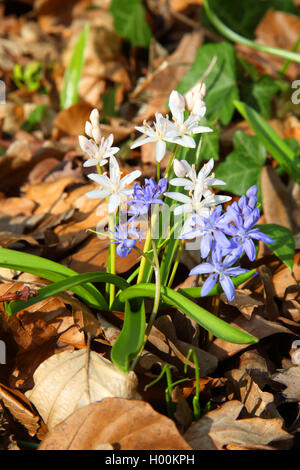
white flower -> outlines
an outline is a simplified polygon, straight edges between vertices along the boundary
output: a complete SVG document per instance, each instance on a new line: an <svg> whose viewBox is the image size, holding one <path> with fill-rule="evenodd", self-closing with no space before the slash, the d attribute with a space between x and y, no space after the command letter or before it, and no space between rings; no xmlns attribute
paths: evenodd
<svg viewBox="0 0 300 470"><path fill-rule="evenodd" d="M166 118L163 117L161 113L156 113L155 116L156 120L154 123L154 128L151 128L145 121L143 126L136 126L135 129L147 136L143 139L137 140L131 145L131 149L135 148L150 142L156 142L156 161L160 162L165 155L166 149L166 142L175 142L178 135L174 127L174 124Z"/></svg>
<svg viewBox="0 0 300 470"><path fill-rule="evenodd" d="M85 133L91 138L89 139L84 136L79 136L79 144L83 152L87 153L90 158L84 162L83 166L88 167L93 166L98 164L101 166L105 165L111 156L118 152L119 148L117 147L112 147L113 139L113 134L111 134L105 139L102 135L99 120L99 113L97 109L93 109L90 115L90 121L87 121L85 125Z"/></svg>
<svg viewBox="0 0 300 470"><path fill-rule="evenodd" d="M102 166L106 164L109 158L119 151L119 147L111 147L113 140L113 134L110 134L105 140L103 136L100 140L100 142L98 145L93 139L88 139L84 136L79 136L79 143L82 150L87 153L90 158L83 163L83 167L88 167L93 166L98 164Z"/></svg>
<svg viewBox="0 0 300 470"><path fill-rule="evenodd" d="M141 175L141 171L136 170L127 175L121 179L120 178L121 174L118 162L114 156L111 156L109 164L110 174L109 178L105 175L96 174L92 174L88 175L89 178L102 186L102 188L97 190L93 190L85 194L89 197L97 199L98 198L104 198L109 197L108 206L108 213L114 213L121 203L122 198L127 198L131 196L133 192L133 189L125 189L130 184L137 178Z"/></svg>
<svg viewBox="0 0 300 470"><path fill-rule="evenodd" d="M184 97L177 92L178 91L173 90L170 95L169 100L169 107L172 113L174 120L174 125L179 137L176 142L183 146L195 148L195 144L195 143L191 136L193 134L212 132L212 129L206 126L198 126L199 121L204 115L206 111L205 104L201 100L201 106L199 106L199 103L195 104L195 110L198 113L191 113L189 117L184 121L184 116L185 106L181 106L185 103ZM190 145L187 145L187 142L190 142ZM194 144L192 147L192 142L194 142ZM180 139L182 142L181 144Z"/></svg>
<svg viewBox="0 0 300 470"><path fill-rule="evenodd" d="M205 114L206 110L206 106L203 100L205 96L206 92L206 87L204 83L200 82L195 84L193 88L188 91L185 95L185 100L187 109L192 113L190 114L197 115L199 119L200 120Z"/></svg>
<svg viewBox="0 0 300 470"><path fill-rule="evenodd" d="M208 190L200 191L200 187L196 187L195 191L191 197L178 192L166 192L165 195L170 198L182 203L182 205L178 206L174 209L174 214L177 215L185 213L189 213L193 216L194 215L200 215L204 217L209 217L209 208L216 206L228 201L232 198L229 196L216 195Z"/></svg>
<svg viewBox="0 0 300 470"><path fill-rule="evenodd" d="M170 184L174 186L183 186L185 190L191 191L195 190L197 185L200 191L205 189L210 186L219 185L223 185L227 183L219 179L214 178L214 174L209 176L213 168L214 164L214 160L210 159L206 165L205 163L197 175L194 165L191 166L187 161L183 160L179 161L180 160L175 159L174 164L174 171L177 177L170 180ZM184 178L183 176L188 176L188 178Z"/></svg>

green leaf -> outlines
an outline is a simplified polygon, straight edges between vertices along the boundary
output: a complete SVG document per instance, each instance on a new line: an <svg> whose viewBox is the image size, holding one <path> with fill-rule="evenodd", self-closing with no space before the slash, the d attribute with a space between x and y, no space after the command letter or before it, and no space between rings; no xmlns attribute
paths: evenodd
<svg viewBox="0 0 300 470"><path fill-rule="evenodd" d="M26 132L31 132L37 128L41 122L45 114L47 107L46 105L39 105L32 111L31 112L22 127Z"/></svg>
<svg viewBox="0 0 300 470"><path fill-rule="evenodd" d="M293 151L266 121L252 108L244 103L236 100L234 103L237 109L240 113L249 123L254 132L272 156L299 185L300 183L300 163Z"/></svg>
<svg viewBox="0 0 300 470"><path fill-rule="evenodd" d="M60 95L60 105L61 109L67 108L74 104L78 102L78 87L82 72L84 61L84 56L89 30L89 23L86 24L75 45L70 63L65 73L63 85Z"/></svg>
<svg viewBox="0 0 300 470"><path fill-rule="evenodd" d="M114 19L114 25L116 32L126 39L129 40L132 46L139 46L147 48L152 38L152 32L146 20L146 12L141 0L112 0L110 10Z"/></svg>
<svg viewBox="0 0 300 470"><path fill-rule="evenodd" d="M144 302L141 303L138 309L134 311L129 301L125 301L125 315L123 327L121 332L111 351L111 358L115 365L124 372L127 373L129 369L131 360L138 354L144 342L145 326L145 309Z"/></svg>
<svg viewBox="0 0 300 470"><path fill-rule="evenodd" d="M257 225L261 231L273 239L275 243L265 243L274 253L290 270L292 273L295 251L295 243L293 235L291 231L285 227L279 225L273 224L265 224L261 225Z"/></svg>
<svg viewBox="0 0 300 470"><path fill-rule="evenodd" d="M226 186L223 188L234 194L241 195L245 193L249 187L255 184L259 186L260 184L260 177L261 171L266 159L266 149L256 136L250 136L240 131L237 131L234 136L234 151L226 157L226 160L218 165L216 169L216 177L226 181Z"/></svg>
<svg viewBox="0 0 300 470"><path fill-rule="evenodd" d="M161 294L162 300L175 307L191 318L204 328L209 331L215 336L230 342L241 344L252 344L257 342L258 340L247 333L232 326L209 312L181 294L167 287L163 286L161 288ZM128 300L140 297L155 297L155 284L148 284L141 284L129 287L129 288L120 293L120 301L124 302Z"/></svg>
<svg viewBox="0 0 300 470"><path fill-rule="evenodd" d="M251 38L255 38L255 29L257 25L269 8L273 8L291 13L297 13L293 0L266 0L262 1L252 0L210 0L209 3L213 11L217 13L219 18L230 28L240 34ZM208 26L208 21L206 17L202 18L203 25Z"/></svg>
<svg viewBox="0 0 300 470"><path fill-rule="evenodd" d="M273 78L267 75L263 75L260 79L253 83L253 82L246 81L242 86L241 95L244 96L244 101L255 109L266 119L271 119L271 100L274 95L280 90L279 82L274 80Z"/></svg>
<svg viewBox="0 0 300 470"><path fill-rule="evenodd" d="M125 289L129 287L129 284L122 278L116 275L107 273L91 272L77 275L62 280L40 289L38 295L31 298L26 301L17 300L10 303L6 308L6 310L9 315L13 315L20 311L49 297L57 294L66 290L70 290L75 292L74 287L90 282L103 282L113 284L121 289Z"/></svg>
<svg viewBox="0 0 300 470"><path fill-rule="evenodd" d="M197 82L207 69L215 55L217 60L212 70L205 80L207 91L205 100L207 107L207 119L211 120L219 118L224 125L229 123L234 112L233 100L239 99L238 88L236 82L235 59L235 51L233 46L226 42L219 43L211 43L200 47L195 60L191 68L180 82L177 88L180 93L184 94Z"/></svg>
<svg viewBox="0 0 300 470"><path fill-rule="evenodd" d="M215 160L219 160L219 149L220 129L215 129L214 127L214 132L205 133L201 135L202 142L201 143L201 147L199 155L199 159L200 161L204 160L208 160L212 158ZM210 127L213 127L208 123L207 125Z"/></svg>
<svg viewBox="0 0 300 470"><path fill-rule="evenodd" d="M44 278L53 282L56 282L78 274L71 269L53 261L39 257L38 256L4 248L0 248L0 266L3 267L33 274ZM86 304L94 308L101 308L108 311L107 303L101 293L91 283L86 283L86 284L78 286L72 291L83 299Z"/></svg>

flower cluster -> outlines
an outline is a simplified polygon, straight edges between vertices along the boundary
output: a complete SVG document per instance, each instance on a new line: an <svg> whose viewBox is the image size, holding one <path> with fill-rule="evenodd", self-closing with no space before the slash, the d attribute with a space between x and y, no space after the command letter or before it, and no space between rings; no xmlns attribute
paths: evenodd
<svg viewBox="0 0 300 470"><path fill-rule="evenodd" d="M166 151L166 143L168 142L189 148L196 148L196 143L192 136L194 134L205 133L213 130L206 126L200 126L199 122L204 116L206 111L206 107L203 99L205 92L203 85L198 84L195 88L190 91L185 97L176 91L172 91L169 98L169 107L172 113L173 120L169 120L169 116L164 117L161 113L156 113L152 128L146 121L143 126L136 126L137 130L142 133L145 137L136 141L131 146L131 150L146 143L152 142L156 142L156 147L155 151L156 157L156 161L159 162L164 158ZM189 116L185 119L186 106L189 112Z"/></svg>
<svg viewBox="0 0 300 470"><path fill-rule="evenodd" d="M227 208L226 212L222 215L222 206L219 205L213 209L208 209L209 213L205 215L199 211L193 216L191 221L192 229L186 232L183 230L180 238L185 239L200 238L200 251L203 262L191 270L190 275L211 274L204 283L201 290L201 296L207 295L219 279L219 281L229 301L233 300L235 293L234 285L231 278L248 271L239 267L233 267L245 251L250 261L254 261L256 252L253 239L269 243L274 242L271 238L259 231L255 226L259 218L260 214L259 210L256 206L257 202L257 186L252 186L247 192L247 194L242 196L238 202L234 201L232 205Z"/></svg>
<svg viewBox="0 0 300 470"><path fill-rule="evenodd" d="M135 182L134 187L129 186L141 175L141 171L135 170L123 177L115 155L120 148L113 146L113 134L104 139L101 132L98 111L94 109L85 127L86 136L79 136L79 143L82 149L90 157L84 162L84 167L96 167L98 172L87 175L91 180L99 184L100 188L88 192L87 196L93 198L106 198L108 204L110 244L117 245L116 251L119 256L126 257L142 236L141 231L135 225L139 216L147 216L150 220L152 206L165 204L165 197L177 202L173 214L185 220L179 237L183 240L198 239L202 262L191 270L190 275L208 275L201 289L201 295L207 295L219 280L227 297L230 301L234 298L235 290L232 278L247 271L236 265L238 261L245 252L251 262L255 259L256 249L253 240L259 240L269 243L273 241L256 227L260 214L257 206L257 189L254 185L238 201L234 201L224 212L222 204L229 201L232 197L213 192L212 187L227 184L212 174L214 163L212 158L197 172L195 166L187 161L172 158L167 169L173 165L174 178L162 178L157 181L153 178L145 179L144 185ZM152 127L146 123L135 128L145 136L134 142L131 149L149 142L156 142L156 159L159 163L165 155L167 142L194 149L196 145L192 135L212 131L209 127L199 125L207 110L204 102L205 86L198 84L184 96L173 90L169 98L169 107L172 114L172 120L167 116L157 113ZM125 214L128 220L115 226L117 215ZM105 171L104 167L109 161L109 177ZM120 211L124 201L128 204L126 210ZM167 191L169 184L174 187L174 191Z"/></svg>

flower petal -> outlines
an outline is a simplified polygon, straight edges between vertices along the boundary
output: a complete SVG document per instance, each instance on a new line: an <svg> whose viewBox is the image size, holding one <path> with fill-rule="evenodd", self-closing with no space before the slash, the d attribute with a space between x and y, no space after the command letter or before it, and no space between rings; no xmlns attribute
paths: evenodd
<svg viewBox="0 0 300 470"><path fill-rule="evenodd" d="M119 206L121 201L120 200L120 196L117 194L113 194L109 197L108 208L108 212L109 214L114 213Z"/></svg>
<svg viewBox="0 0 300 470"><path fill-rule="evenodd" d="M234 299L235 295L235 288L233 283L229 276L224 275L226 274L221 274L220 279L220 283L228 300L231 301Z"/></svg>
<svg viewBox="0 0 300 470"><path fill-rule="evenodd" d="M157 162L160 162L163 158L165 156L166 150L166 142L162 141L164 140L161 140L157 141L155 149L156 159Z"/></svg>
<svg viewBox="0 0 300 470"><path fill-rule="evenodd" d="M189 276L194 275L204 274L213 273L215 270L213 265L209 263L202 263L195 267L190 271Z"/></svg>
<svg viewBox="0 0 300 470"><path fill-rule="evenodd" d="M215 285L218 279L218 274L216 273L207 278L203 285L201 289L201 296L206 296L212 289Z"/></svg>

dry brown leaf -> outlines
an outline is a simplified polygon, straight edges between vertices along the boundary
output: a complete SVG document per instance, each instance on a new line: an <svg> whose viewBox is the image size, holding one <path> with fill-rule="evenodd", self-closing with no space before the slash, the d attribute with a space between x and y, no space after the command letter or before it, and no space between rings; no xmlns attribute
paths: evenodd
<svg viewBox="0 0 300 470"><path fill-rule="evenodd" d="M36 207L36 203L35 202L24 197L21 198L17 197L5 198L1 192L0 197L0 213L8 215L11 217L15 217L21 215L28 216L32 215L33 212Z"/></svg>
<svg viewBox="0 0 300 470"><path fill-rule="evenodd" d="M203 0L170 0L170 6L173 11L182 11L192 5L201 5L203 4Z"/></svg>
<svg viewBox="0 0 300 470"><path fill-rule="evenodd" d="M84 134L84 130L85 122L89 120L89 117L93 107L89 104L85 102L80 102L73 105L66 109L61 110L57 115L54 122L54 126L65 134L78 137L78 135Z"/></svg>
<svg viewBox="0 0 300 470"><path fill-rule="evenodd" d="M221 450L230 444L252 449L259 449L262 445L276 448L287 449L291 447L293 437L282 429L283 422L280 418L268 419L257 418L242 419L238 419L243 406L239 401L235 400L223 404L220 408L208 413L201 419L192 425L184 435L186 441L190 444L193 449L202 450Z"/></svg>
<svg viewBox="0 0 300 470"><path fill-rule="evenodd" d="M293 272L291 273L289 269L286 265L282 264L278 268L273 275L272 281L273 283L276 295L280 298L283 298L285 294L287 289L291 286L296 284L296 282L299 283L300 279L300 252L296 252L294 259Z"/></svg>
<svg viewBox="0 0 300 470"><path fill-rule="evenodd" d="M33 436L37 433L41 425L41 421L40 418L34 410L28 399L20 392L16 390L11 389L0 383L0 399L9 410L14 417L16 419L25 427L30 435Z"/></svg>
<svg viewBox="0 0 300 470"><path fill-rule="evenodd" d="M281 225L293 231L290 209L289 193L287 187L282 182L276 171L270 167L263 167L261 174L261 186L265 220L269 224L276 224Z"/></svg>
<svg viewBox="0 0 300 470"><path fill-rule="evenodd" d="M140 123L145 119L147 120L152 118L156 112L166 112L166 104L171 91L176 88L178 83L188 71L195 59L198 49L202 43L202 36L200 32L196 31L192 33L188 33L183 36L176 50L171 55L163 59L172 64L157 74L145 89L143 92L145 99L146 109L143 109L143 114L135 119L135 122ZM179 63L186 63L186 65L177 65ZM188 55L185 51L189 51ZM172 66L173 63L177 64Z"/></svg>
<svg viewBox="0 0 300 470"><path fill-rule="evenodd" d="M34 377L35 387L25 394L35 406L50 430L51 429L72 414L76 409L107 397L116 397L136 399L140 397L136 391L137 385L136 375L132 372L126 375L121 372L109 361L93 351L89 352L87 348L76 351L66 351L51 357L41 364L35 372Z"/></svg>
<svg viewBox="0 0 300 470"><path fill-rule="evenodd" d="M241 316L229 324L243 330L260 339L279 333L284 333L293 334L292 331L276 322L269 321L258 315L254 315L249 321ZM233 356L244 349L248 347L247 345L230 343L219 338L216 338L209 348L209 352L217 357L221 361Z"/></svg>
<svg viewBox="0 0 300 470"><path fill-rule="evenodd" d="M225 303L232 306L238 308L241 313L248 319L250 319L253 313L256 312L261 311L264 304L261 301L254 298L250 295L251 291L247 289L235 289L235 297L233 301L229 302L225 294L223 292L220 296L220 299Z"/></svg>
<svg viewBox="0 0 300 470"><path fill-rule="evenodd" d="M98 237L94 235L88 239L81 248L80 248L73 254L64 259L62 263L72 269L79 273L98 271L105 271L108 254L108 243L107 239L96 238ZM116 270L118 274L120 274L128 271L137 264L140 258L136 251L134 250L126 257L116 257ZM137 243L137 245L140 249L144 248L142 243ZM72 229L73 237L80 236ZM90 229L96 225L92 223L89 226ZM60 236L59 227L57 231ZM84 232L86 234L86 228Z"/></svg>
<svg viewBox="0 0 300 470"><path fill-rule="evenodd" d="M190 349L192 347L196 355L198 362L200 377L206 376L214 372L218 364L217 358L213 355L204 350L180 340L176 337L176 331L174 325L170 316L164 315L157 318L155 322L156 327L162 335L162 342L156 342L156 346L160 349L160 346L170 348L169 354L176 356L184 365L186 362L186 358ZM155 345L155 329L151 335L150 333L149 341L153 341ZM195 366L190 358L188 364L193 370L193 375Z"/></svg>
<svg viewBox="0 0 300 470"><path fill-rule="evenodd" d="M93 450L104 444L109 444L119 450L191 450L191 448L180 435L173 421L157 412L146 402L116 398L106 398L100 403L94 403L74 412L69 418L57 426L48 434L39 447L39 450Z"/></svg>
<svg viewBox="0 0 300 470"><path fill-rule="evenodd" d="M282 393L285 398L292 401L296 401L300 402L300 366L295 366L288 369L278 371L277 373L272 376L273 380L282 384L286 385L286 387Z"/></svg>
<svg viewBox="0 0 300 470"><path fill-rule="evenodd" d="M239 400L242 402L250 416L255 416L265 418L280 418L280 415L277 410L274 400L274 396L270 393L262 391L256 382L249 374L247 371L239 369L234 369L227 372L225 375L228 380L232 385L234 390L234 398Z"/></svg>

